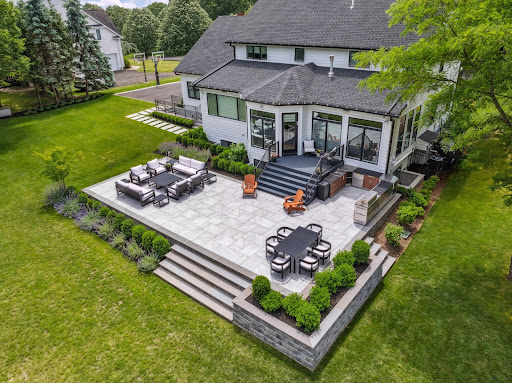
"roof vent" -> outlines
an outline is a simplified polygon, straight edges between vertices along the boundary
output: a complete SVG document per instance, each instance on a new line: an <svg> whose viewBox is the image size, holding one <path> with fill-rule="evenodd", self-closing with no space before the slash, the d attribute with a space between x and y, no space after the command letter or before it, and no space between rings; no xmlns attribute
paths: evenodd
<svg viewBox="0 0 512 383"><path fill-rule="evenodd" d="M329 57L330 61L330 70L328 74L329 78L333 78L334 76L333 66L334 60L334 55L330 55Z"/></svg>
<svg viewBox="0 0 512 383"><path fill-rule="evenodd" d="M355 4L355 0L352 0L352 3L350 9L353 9L355 5L354 2Z"/></svg>

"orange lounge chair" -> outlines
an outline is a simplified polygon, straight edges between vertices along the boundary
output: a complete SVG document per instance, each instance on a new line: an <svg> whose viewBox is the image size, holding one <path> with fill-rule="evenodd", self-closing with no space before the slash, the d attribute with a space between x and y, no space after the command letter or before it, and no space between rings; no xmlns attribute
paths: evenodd
<svg viewBox="0 0 512 383"><path fill-rule="evenodd" d="M291 211L297 210L295 211L304 211L306 210L303 205L304 201L303 200L303 191L299 189L298 189L296 194L295 196L291 196L285 197L285 203L284 201L283 206L287 211L289 215Z"/></svg>
<svg viewBox="0 0 512 383"><path fill-rule="evenodd" d="M248 174L244 176L244 182L241 186L243 191L243 198L247 195L251 195L256 198L256 193L257 183L255 180L255 176L252 174Z"/></svg>

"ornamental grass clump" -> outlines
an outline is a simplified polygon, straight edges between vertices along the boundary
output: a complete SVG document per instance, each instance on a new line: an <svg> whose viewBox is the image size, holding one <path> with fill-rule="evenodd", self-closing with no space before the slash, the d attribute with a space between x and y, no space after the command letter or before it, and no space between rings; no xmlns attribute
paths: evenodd
<svg viewBox="0 0 512 383"><path fill-rule="evenodd" d="M311 332L319 328L321 317L320 312L316 306L309 302L304 301L297 313L296 322L297 326L303 327L306 332Z"/></svg>
<svg viewBox="0 0 512 383"><path fill-rule="evenodd" d="M284 298L282 302L282 305L286 313L290 316L294 318L296 318L296 317L301 306L304 301L302 297L302 296L297 293L292 293Z"/></svg>
<svg viewBox="0 0 512 383"><path fill-rule="evenodd" d="M255 278L252 283L252 290L254 298L259 302L268 294L269 294L271 290L270 281L264 276L259 275Z"/></svg>
<svg viewBox="0 0 512 383"><path fill-rule="evenodd" d="M125 245L126 239L125 235L123 233L119 233L113 237L111 241L111 245L118 250L122 250L123 249Z"/></svg>
<svg viewBox="0 0 512 383"><path fill-rule="evenodd" d="M336 255L333 257L332 261L335 267L336 267L342 264L347 264L352 265L355 263L355 259L354 255L351 251L345 250L343 251L338 251Z"/></svg>
<svg viewBox="0 0 512 383"><path fill-rule="evenodd" d="M64 198L64 200L54 205L55 210L61 215L68 218L73 218L77 217L81 210L82 206L79 202L78 198L74 195L69 195Z"/></svg>
<svg viewBox="0 0 512 383"><path fill-rule="evenodd" d="M396 247L400 247L400 243L401 237L404 233L404 228L401 226L394 225L390 223L389 222L385 229L385 237L387 241L391 246Z"/></svg>
<svg viewBox="0 0 512 383"><path fill-rule="evenodd" d="M261 299L260 303L263 308L265 312L270 313L276 311L280 308L282 307L282 301L283 299L280 293L276 291L272 290L270 292Z"/></svg>
<svg viewBox="0 0 512 383"><path fill-rule="evenodd" d="M66 198L70 194L68 189L63 186L62 184L58 183L53 183L45 187L44 194L44 206L53 206L59 203L64 202Z"/></svg>
<svg viewBox="0 0 512 383"><path fill-rule="evenodd" d="M144 256L145 254L144 250L134 241L132 239L126 246L126 252L128 256L131 260L137 260Z"/></svg>
<svg viewBox="0 0 512 383"><path fill-rule="evenodd" d="M102 239L107 240L113 236L115 232L114 229L112 222L107 221L100 226L99 225L97 232L98 234Z"/></svg>
<svg viewBox="0 0 512 383"><path fill-rule="evenodd" d="M151 272L157 268L158 268L159 264L159 257L155 254L149 254L151 255L144 256L138 260L137 265L138 269L143 272Z"/></svg>
<svg viewBox="0 0 512 383"><path fill-rule="evenodd" d="M320 312L330 307L330 293L328 289L324 287L317 286L313 286L310 292L309 300L310 298L310 303L317 307Z"/></svg>
<svg viewBox="0 0 512 383"><path fill-rule="evenodd" d="M370 254L370 245L363 240L356 240L352 246L351 250L355 258L355 263L360 264L367 262L368 259Z"/></svg>
<svg viewBox="0 0 512 383"><path fill-rule="evenodd" d="M94 210L88 210L87 213L81 216L76 218L76 222L79 227L83 230L92 231L98 228L102 221L98 211Z"/></svg>

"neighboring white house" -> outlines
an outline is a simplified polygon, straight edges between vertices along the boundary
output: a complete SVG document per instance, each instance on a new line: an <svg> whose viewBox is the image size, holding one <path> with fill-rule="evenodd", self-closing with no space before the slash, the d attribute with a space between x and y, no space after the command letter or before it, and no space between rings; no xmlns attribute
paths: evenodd
<svg viewBox="0 0 512 383"><path fill-rule="evenodd" d="M386 13L392 0L263 0L259 0L246 16L229 16L219 17L192 48L175 70L181 75L184 105L201 107L204 130L212 142L241 142L246 145L251 162L261 158L268 144L277 142L279 156L302 154L304 140L314 140L316 149L327 151L335 147L346 164L381 173L392 173L402 166L416 146L426 146L419 139L418 122L426 97L419 97L407 105L385 102L386 92L372 94L357 86L379 68L357 68L353 55L360 51L405 45L415 41L415 37L401 37L401 26L388 27L389 18ZM330 75L331 56L333 69Z"/></svg>
<svg viewBox="0 0 512 383"><path fill-rule="evenodd" d="M82 10L87 18L87 24L90 28L90 32L99 40L99 44L102 52L108 57L113 71L122 70L124 66L124 58L121 43L122 36L110 18L103 9L99 10ZM49 0L65 20L67 19L66 15L66 11L63 0Z"/></svg>

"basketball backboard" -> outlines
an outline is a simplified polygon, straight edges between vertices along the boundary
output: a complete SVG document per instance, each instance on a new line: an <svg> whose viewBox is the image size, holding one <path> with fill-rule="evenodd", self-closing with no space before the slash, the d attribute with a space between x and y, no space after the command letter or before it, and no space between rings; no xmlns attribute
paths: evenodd
<svg viewBox="0 0 512 383"><path fill-rule="evenodd" d="M134 56L134 61L137 62L145 61L146 60L145 53L135 53Z"/></svg>
<svg viewBox="0 0 512 383"><path fill-rule="evenodd" d="M159 61L164 60L164 51L158 51L156 52L152 52L152 57L153 61Z"/></svg>

